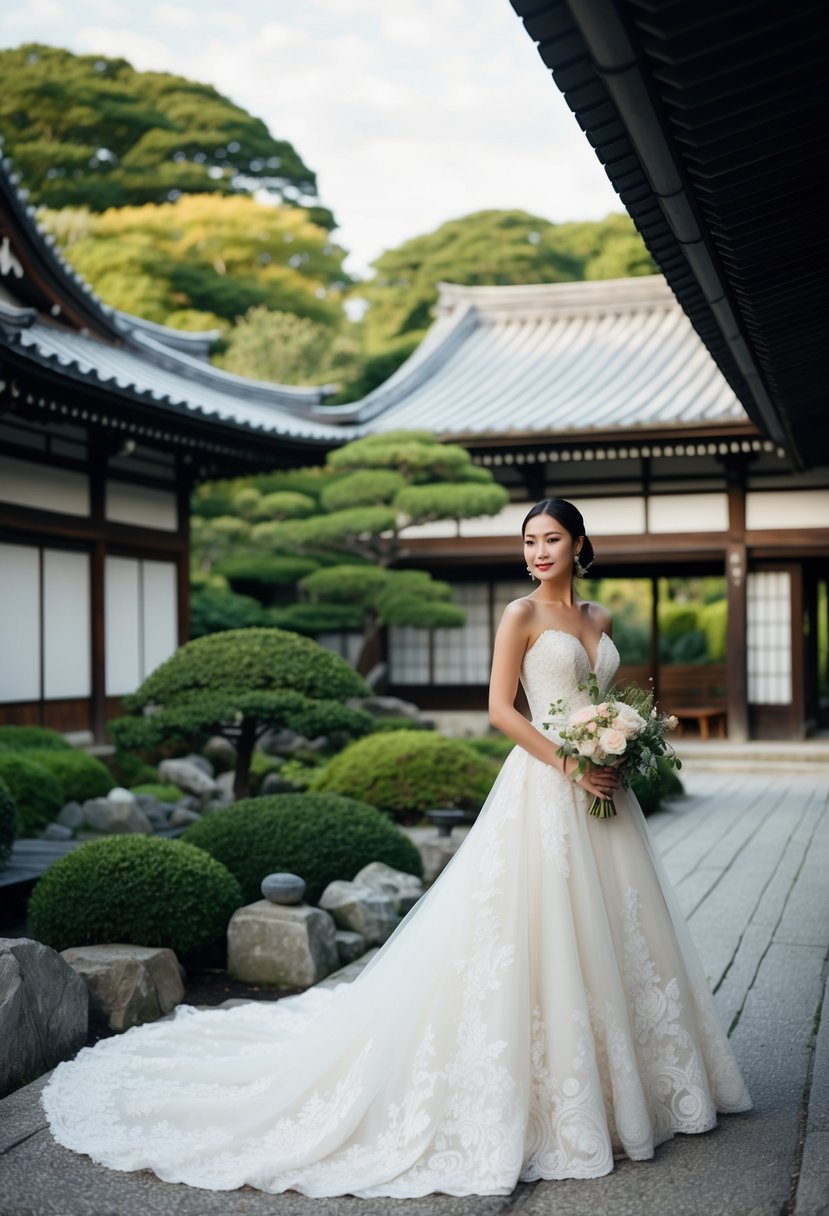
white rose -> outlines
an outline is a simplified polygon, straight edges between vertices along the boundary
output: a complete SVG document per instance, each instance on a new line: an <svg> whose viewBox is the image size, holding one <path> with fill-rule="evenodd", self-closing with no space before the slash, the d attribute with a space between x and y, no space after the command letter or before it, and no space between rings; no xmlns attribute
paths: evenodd
<svg viewBox="0 0 829 1216"><path fill-rule="evenodd" d="M630 706L625 703L619 702L616 707L612 725L614 729L621 731L627 739L635 737L642 732L646 724L640 714Z"/></svg>
<svg viewBox="0 0 829 1216"><path fill-rule="evenodd" d="M585 738L579 742L578 746L579 754L588 758L594 756L597 749L598 743L596 738Z"/></svg>
<svg viewBox="0 0 829 1216"><path fill-rule="evenodd" d="M626 750L627 742L623 733L619 730L612 728L608 728L601 732L599 736L599 743L603 751L608 755L620 755Z"/></svg>

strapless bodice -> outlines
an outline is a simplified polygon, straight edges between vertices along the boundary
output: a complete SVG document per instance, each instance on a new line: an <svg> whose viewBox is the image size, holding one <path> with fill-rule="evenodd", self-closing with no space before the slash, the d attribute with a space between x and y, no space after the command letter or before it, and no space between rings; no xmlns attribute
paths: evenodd
<svg viewBox="0 0 829 1216"><path fill-rule="evenodd" d="M577 637L564 630L546 629L525 653L520 672L520 679L526 694L534 724L540 725L545 721L552 721L549 711L550 704L562 699L570 712L590 702L586 691L579 690L578 685L584 682L591 669L590 660L583 644ZM609 688L619 667L620 658L615 645L608 634L602 633L599 640L593 669L602 693Z"/></svg>

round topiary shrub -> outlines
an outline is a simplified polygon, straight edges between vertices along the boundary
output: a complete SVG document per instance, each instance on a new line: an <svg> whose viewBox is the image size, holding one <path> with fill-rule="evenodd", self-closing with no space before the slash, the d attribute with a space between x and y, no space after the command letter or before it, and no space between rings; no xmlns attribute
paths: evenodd
<svg viewBox="0 0 829 1216"><path fill-rule="evenodd" d="M59 951L72 946L118 942L172 948L182 961L222 962L226 929L231 914L243 901L238 882L226 868L206 852L179 841L139 835L109 838L85 844L53 864L36 884L28 905L28 928L31 936Z"/></svg>
<svg viewBox="0 0 829 1216"><path fill-rule="evenodd" d="M155 798L159 801L174 804L182 798L184 792L176 786L168 783L158 782L148 782L131 787L131 792L136 795L147 795Z"/></svg>
<svg viewBox="0 0 829 1216"><path fill-rule="evenodd" d="M6 783L17 806L18 833L23 836L31 836L40 832L58 813L66 800L61 782L41 764L30 759L26 752L0 752L0 779Z"/></svg>
<svg viewBox="0 0 829 1216"><path fill-rule="evenodd" d="M5 751L9 750L20 751L32 749L45 750L45 749L71 751L73 746L58 732L47 728L31 726L0 726L0 750Z"/></svg>
<svg viewBox="0 0 829 1216"><path fill-rule="evenodd" d="M48 770L61 784L65 800L73 800L82 802L88 799L105 796L115 785L112 775L108 769L100 760L86 752L79 750L71 749L67 751L59 750L33 750L26 753L26 758L33 760Z"/></svg>
<svg viewBox="0 0 829 1216"><path fill-rule="evenodd" d="M495 768L491 762L460 741L448 738L435 732L401 730L370 735L350 745L333 757L314 784L315 790L336 792L364 801L392 815L396 820L406 823L416 822L429 808L454 807L477 813L485 800L494 780Z"/></svg>
<svg viewBox="0 0 829 1216"><path fill-rule="evenodd" d="M17 826L17 815L15 803L7 784L0 779L0 871L5 867L10 857Z"/></svg>
<svg viewBox="0 0 829 1216"><path fill-rule="evenodd" d="M336 879L350 880L365 865L376 860L419 877L423 867L417 847L378 810L351 799L332 794L286 794L244 800L215 812L189 827L181 839L210 853L227 867L240 883L245 901L252 902L261 898L260 883L267 874L280 871L296 873L306 880L308 901L316 901L328 883Z"/></svg>

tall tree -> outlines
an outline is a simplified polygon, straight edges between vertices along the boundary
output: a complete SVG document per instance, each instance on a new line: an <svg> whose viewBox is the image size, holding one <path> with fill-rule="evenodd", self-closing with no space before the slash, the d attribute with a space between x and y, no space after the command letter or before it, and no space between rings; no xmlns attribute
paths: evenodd
<svg viewBox="0 0 829 1216"><path fill-rule="evenodd" d="M22 173L34 202L54 207L85 205L93 210L171 200L183 193L229 194L265 188L281 200L310 208L313 221L330 229L336 225L330 212L318 205L316 179L290 142L273 137L264 124L210 86L163 72L136 72L126 60L96 55L77 56L66 50L39 44L28 44L0 52L0 125L6 149Z"/></svg>
<svg viewBox="0 0 829 1216"><path fill-rule="evenodd" d="M331 241L328 231L313 223L306 212L291 206L270 206L246 197L219 197L187 194L173 203L116 208L100 214L78 209L43 210L38 214L44 229L53 234L72 264L108 304L154 321L193 330L229 322L253 308L263 306L333 325L343 324L342 295L349 278L341 266L346 252Z"/></svg>
<svg viewBox="0 0 829 1216"><path fill-rule="evenodd" d="M654 273L655 267L628 216L614 214L601 221L558 225L523 211L486 211L474 213L445 223L433 232L413 238L386 252L374 263L375 277L359 289L369 305L363 324L368 354L376 354L397 344L405 356L407 339L413 344L430 324L439 281L475 285L519 284L568 281L589 278L611 278Z"/></svg>

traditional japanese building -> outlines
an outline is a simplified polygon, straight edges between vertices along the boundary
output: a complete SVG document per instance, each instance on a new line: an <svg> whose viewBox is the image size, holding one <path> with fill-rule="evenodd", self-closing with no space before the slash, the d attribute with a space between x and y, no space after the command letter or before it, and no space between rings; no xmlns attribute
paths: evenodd
<svg viewBox="0 0 829 1216"><path fill-rule="evenodd" d="M38 225L7 164L0 166L0 723L43 724L83 738L104 739L106 719L117 711L118 700L188 637L188 503L194 481L270 468L319 462L342 435L312 413L326 395L324 390L261 385L223 372L205 361L213 335L188 335L121 314L103 305L58 254Z"/></svg>
<svg viewBox="0 0 829 1216"><path fill-rule="evenodd" d="M435 323L420 347L389 381L355 406L333 408L328 415L373 430L423 426L463 445L509 489L512 503L497 517L408 529L405 559L449 580L468 617L462 630L390 630L388 657L392 689L424 706L443 709L484 707L494 631L506 602L529 591L520 544L520 521L533 503L550 494L573 499L581 508L597 553L596 576L656 579L704 574L727 576L728 640L726 663L664 667L659 661L657 619L654 611L649 662L623 666L622 675L644 681L653 676L663 700L707 728L727 724L731 737L803 737L819 720L818 590L829 570L829 469L798 470L786 449L763 434L747 413L662 277L518 287L442 287Z"/></svg>

